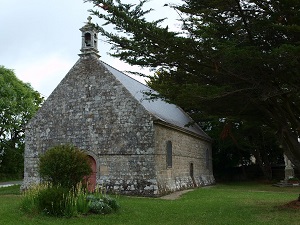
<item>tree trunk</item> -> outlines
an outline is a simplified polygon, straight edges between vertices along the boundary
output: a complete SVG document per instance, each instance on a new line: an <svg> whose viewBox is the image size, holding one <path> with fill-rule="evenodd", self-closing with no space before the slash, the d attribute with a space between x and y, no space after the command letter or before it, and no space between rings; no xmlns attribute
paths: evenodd
<svg viewBox="0 0 300 225"><path fill-rule="evenodd" d="M290 129L285 127L280 130L277 135L278 135L279 140L281 140L282 145L284 153L285 153L288 158L293 164L297 169L300 169L300 144L298 140L298 136Z"/></svg>
<svg viewBox="0 0 300 225"><path fill-rule="evenodd" d="M265 178L265 179L270 180L272 179L272 170L268 157L266 157L265 151L262 149L257 148L255 149L251 149L251 152L256 159L257 164L258 164L262 171Z"/></svg>

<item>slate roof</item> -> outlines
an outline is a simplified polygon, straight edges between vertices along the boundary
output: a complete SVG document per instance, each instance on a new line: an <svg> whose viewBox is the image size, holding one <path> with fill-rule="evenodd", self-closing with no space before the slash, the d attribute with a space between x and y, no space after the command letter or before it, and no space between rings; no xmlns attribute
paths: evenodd
<svg viewBox="0 0 300 225"><path fill-rule="evenodd" d="M185 130L193 133L205 139L210 141L212 139L196 124L189 126L185 126L193 121L181 108L173 104L170 104L160 99L148 100L146 95L143 93L151 91L154 92L154 90L134 79L105 63L102 61L99 62L122 83L127 90L131 93L134 98L138 100L146 110L159 120L163 122Z"/></svg>

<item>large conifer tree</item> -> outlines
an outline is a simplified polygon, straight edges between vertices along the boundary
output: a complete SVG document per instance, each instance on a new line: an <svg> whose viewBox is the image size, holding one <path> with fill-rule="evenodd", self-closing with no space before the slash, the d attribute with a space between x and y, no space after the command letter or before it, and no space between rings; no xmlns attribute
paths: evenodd
<svg viewBox="0 0 300 225"><path fill-rule="evenodd" d="M173 5L165 6L177 11L181 18L182 32L174 32L160 25L163 20L147 21L145 15L152 10L144 10L146 1L141 1L138 5L124 4L120 1L104 0L91 0L96 6L91 12L115 27L116 32L107 32L103 26L98 26L100 31L112 45L112 55L130 64L153 68L158 72L150 78L149 85L160 92L161 96L167 100L177 104L192 113L208 117L234 118L240 121L247 121L269 126L277 136L278 144L282 146L285 153L299 169L300 167L300 145L298 141L300 126L300 0L185 0L178 6Z"/></svg>

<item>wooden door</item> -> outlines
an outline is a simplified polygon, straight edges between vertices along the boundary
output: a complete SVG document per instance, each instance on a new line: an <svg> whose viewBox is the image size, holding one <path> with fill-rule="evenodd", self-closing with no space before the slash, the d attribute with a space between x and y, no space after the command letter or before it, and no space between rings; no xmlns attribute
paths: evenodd
<svg viewBox="0 0 300 225"><path fill-rule="evenodd" d="M94 192L96 187L96 178L97 168L95 159L91 156L89 156L89 161L91 166L92 172L87 178L88 179L85 179L87 184L87 188L89 192Z"/></svg>

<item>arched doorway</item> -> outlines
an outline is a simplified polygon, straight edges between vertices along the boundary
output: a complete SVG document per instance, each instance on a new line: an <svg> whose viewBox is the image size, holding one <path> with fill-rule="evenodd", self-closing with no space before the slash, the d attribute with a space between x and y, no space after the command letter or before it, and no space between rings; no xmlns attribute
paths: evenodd
<svg viewBox="0 0 300 225"><path fill-rule="evenodd" d="M92 172L87 178L85 178L86 183L88 191L90 192L94 192L96 187L96 178L97 168L95 159L91 156L89 154L88 158L89 156L89 161L91 166Z"/></svg>

